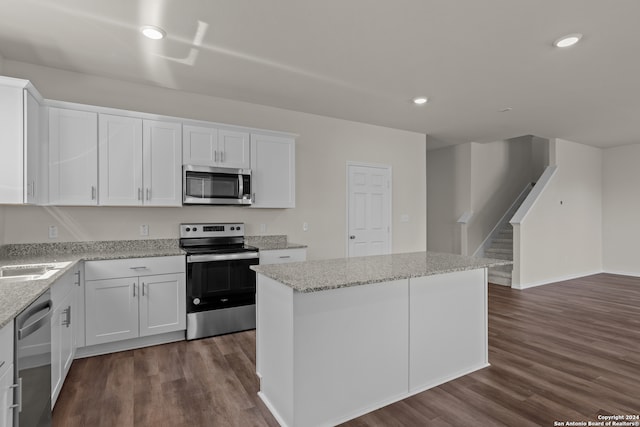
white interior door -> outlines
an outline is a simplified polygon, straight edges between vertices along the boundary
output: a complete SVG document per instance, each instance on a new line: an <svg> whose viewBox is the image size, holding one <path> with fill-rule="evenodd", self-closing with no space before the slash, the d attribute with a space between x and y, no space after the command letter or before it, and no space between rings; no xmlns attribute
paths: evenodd
<svg viewBox="0 0 640 427"><path fill-rule="evenodd" d="M391 252L391 167L384 165L373 165L355 164L349 163L347 167L348 179L348 216L347 220L348 228L348 257L387 254Z"/></svg>

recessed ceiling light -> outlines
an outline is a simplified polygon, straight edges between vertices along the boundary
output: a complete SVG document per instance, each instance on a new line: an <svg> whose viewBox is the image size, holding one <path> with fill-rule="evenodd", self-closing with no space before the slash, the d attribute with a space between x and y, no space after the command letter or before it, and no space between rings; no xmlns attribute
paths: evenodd
<svg viewBox="0 0 640 427"><path fill-rule="evenodd" d="M558 39L554 42L554 46L562 48L567 47L569 47L575 45L582 38L582 34L577 33L573 33L562 37Z"/></svg>
<svg viewBox="0 0 640 427"><path fill-rule="evenodd" d="M511 111L514 108L510 107L504 107L497 111L502 113Z"/></svg>
<svg viewBox="0 0 640 427"><path fill-rule="evenodd" d="M421 96L413 98L412 102L416 105L423 105L427 103L428 102L428 98L423 96Z"/></svg>
<svg viewBox="0 0 640 427"><path fill-rule="evenodd" d="M139 30L143 33L142 34L151 39L156 40L162 39L166 36L166 32L162 29L158 27L154 26L144 26Z"/></svg>

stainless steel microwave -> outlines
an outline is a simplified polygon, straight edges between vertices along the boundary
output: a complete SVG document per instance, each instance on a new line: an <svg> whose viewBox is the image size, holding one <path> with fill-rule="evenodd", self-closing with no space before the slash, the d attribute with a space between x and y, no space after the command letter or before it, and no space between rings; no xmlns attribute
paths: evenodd
<svg viewBox="0 0 640 427"><path fill-rule="evenodd" d="M190 165L183 165L183 204L188 205L251 205L252 201L251 190L251 169L237 169Z"/></svg>

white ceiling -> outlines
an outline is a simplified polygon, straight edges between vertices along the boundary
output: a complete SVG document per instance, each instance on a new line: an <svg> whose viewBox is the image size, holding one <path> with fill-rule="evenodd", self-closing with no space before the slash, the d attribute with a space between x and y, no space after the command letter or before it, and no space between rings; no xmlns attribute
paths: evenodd
<svg viewBox="0 0 640 427"><path fill-rule="evenodd" d="M219 0L0 0L0 55L8 59L244 101L426 133L431 147L470 141L485 142L529 134L566 139L600 147L640 143L640 0L621 0ZM139 34L140 25L155 24L166 30L169 36L163 41L150 41ZM575 31L585 35L579 45L563 50L551 46L556 38ZM421 108L411 105L410 98L426 94L431 101ZM512 111L498 112L508 106Z"/></svg>

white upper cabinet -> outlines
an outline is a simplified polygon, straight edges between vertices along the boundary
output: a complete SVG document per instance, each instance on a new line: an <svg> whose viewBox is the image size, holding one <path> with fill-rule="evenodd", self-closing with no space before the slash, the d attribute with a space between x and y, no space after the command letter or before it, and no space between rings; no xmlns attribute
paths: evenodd
<svg viewBox="0 0 640 427"><path fill-rule="evenodd" d="M142 119L136 118L99 114L99 205L142 205L142 155L143 149L142 138L143 134L142 127Z"/></svg>
<svg viewBox="0 0 640 427"><path fill-rule="evenodd" d="M139 118L99 114L99 154L100 176L99 185L99 205L126 206L181 206L181 189L181 127L179 123L144 120Z"/></svg>
<svg viewBox="0 0 640 427"><path fill-rule="evenodd" d="M98 201L98 122L96 113L51 107L49 111L49 203L53 205L96 205Z"/></svg>
<svg viewBox="0 0 640 427"><path fill-rule="evenodd" d="M250 146L249 133L231 130L202 126L184 125L183 130L183 164L246 169L250 167Z"/></svg>
<svg viewBox="0 0 640 427"><path fill-rule="evenodd" d="M252 190L254 201L252 208L295 208L295 140L291 137L285 137L256 134L251 134L251 158L252 180Z"/></svg>
<svg viewBox="0 0 640 427"><path fill-rule="evenodd" d="M220 129L218 133L218 147L220 159L219 165L225 167L243 169L247 169L251 166L250 155L250 138L248 132L242 132Z"/></svg>
<svg viewBox="0 0 640 427"><path fill-rule="evenodd" d="M46 131L40 128L45 115L45 108L40 104L41 97L28 81L0 76L0 204L40 203L46 196L40 180L40 151L46 138Z"/></svg>
<svg viewBox="0 0 640 427"><path fill-rule="evenodd" d="M182 145L181 124L178 123L144 120L143 127L143 182L145 187L144 194L144 204L151 206L182 206Z"/></svg>

